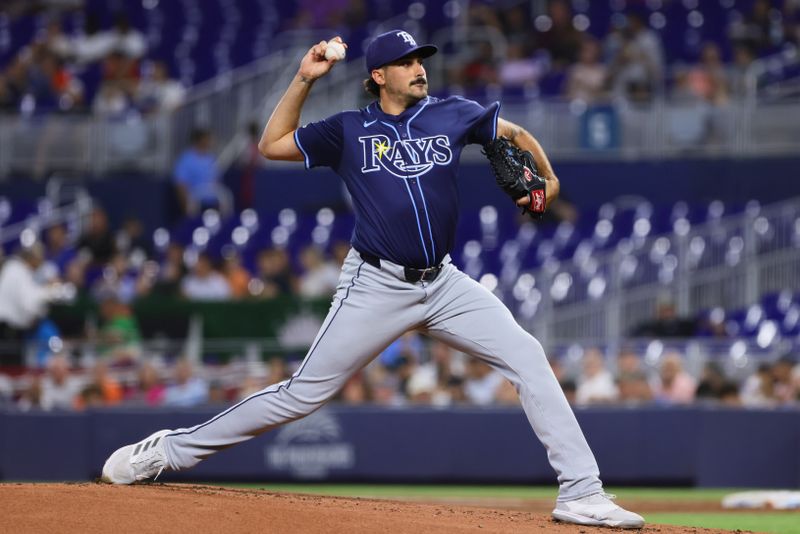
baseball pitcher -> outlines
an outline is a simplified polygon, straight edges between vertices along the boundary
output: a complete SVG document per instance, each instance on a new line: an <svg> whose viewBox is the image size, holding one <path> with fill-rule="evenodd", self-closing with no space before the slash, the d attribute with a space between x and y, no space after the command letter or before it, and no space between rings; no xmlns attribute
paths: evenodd
<svg viewBox="0 0 800 534"><path fill-rule="evenodd" d="M103 467L102 477L107 483L128 484L154 478L164 470L186 470L218 451L314 412L335 395L347 380L405 332L416 329L489 363L514 384L532 428L545 447L561 487L552 517L577 524L640 528L645 524L643 518L618 506L604 493L596 461L547 361L540 343L516 323L510 312L491 292L453 266L450 257L458 216L458 168L461 151L470 142L482 145L502 188L525 210L539 216L559 194L559 182L542 148L530 132L499 117L499 102L486 107L458 96L440 100L429 96L424 60L438 51L434 45L419 45L406 31L394 30L376 36L366 50L367 89L377 99L363 109L342 112L299 128L301 110L316 80L328 73L341 57L341 38L333 46L323 41L311 47L264 130L258 149L268 159L303 161L306 167L328 166L342 178L352 197L356 217L351 249L343 268L328 316L301 365L291 378L254 394L202 424L190 428L163 430L114 452Z"/></svg>

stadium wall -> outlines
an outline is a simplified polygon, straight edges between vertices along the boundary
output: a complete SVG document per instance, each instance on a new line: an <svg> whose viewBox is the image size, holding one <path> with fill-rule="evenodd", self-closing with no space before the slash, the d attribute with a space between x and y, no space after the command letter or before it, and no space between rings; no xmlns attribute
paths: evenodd
<svg viewBox="0 0 800 534"><path fill-rule="evenodd" d="M714 199L743 204L753 198L765 204L799 195L800 190L794 177L800 164L800 157L776 157L755 159L709 159L699 158L625 161L604 159L557 162L556 167L563 186L562 195L583 209L591 209L622 195L638 195L653 202L668 204L680 200L701 202ZM99 179L93 178L84 180L87 189L108 211L112 225L116 227L126 216L135 215L142 219L148 231L160 226L169 227L177 213L177 206L169 180L150 176L120 174ZM312 211L321 207L344 208L347 204L341 180L328 169L318 169L308 172L299 167L295 169L269 167L259 171L255 179L255 207L265 213L275 213L287 207L303 211ZM460 180L461 211L475 210L487 204L508 206L507 197L496 187L486 164L472 162L461 165ZM45 194L45 183L19 177L0 182L0 195L16 201L31 201ZM226 174L225 181L235 194L239 187L240 171L233 169Z"/></svg>
<svg viewBox="0 0 800 534"><path fill-rule="evenodd" d="M187 473L167 475L174 480L326 481L504 483L555 483L542 446L534 437L522 411L514 408L454 409L410 408L402 410L332 405L306 418L216 455ZM578 410L577 415L597 458L606 484L690 485L712 487L800 488L800 411L751 411L702 408L671 409L643 408L634 410L605 408ZM188 427L214 415L212 410L98 410L77 414L0 412L0 480L87 480L97 477L107 455L119 446L138 440L159 428Z"/></svg>

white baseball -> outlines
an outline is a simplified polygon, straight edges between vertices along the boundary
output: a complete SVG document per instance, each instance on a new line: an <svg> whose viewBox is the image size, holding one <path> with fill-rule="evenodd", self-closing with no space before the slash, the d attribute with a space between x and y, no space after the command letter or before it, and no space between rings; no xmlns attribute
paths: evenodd
<svg viewBox="0 0 800 534"><path fill-rule="evenodd" d="M325 55L325 60L333 60L331 59L341 60L345 58L346 52L345 48L342 43L334 40L329 40L327 44Z"/></svg>

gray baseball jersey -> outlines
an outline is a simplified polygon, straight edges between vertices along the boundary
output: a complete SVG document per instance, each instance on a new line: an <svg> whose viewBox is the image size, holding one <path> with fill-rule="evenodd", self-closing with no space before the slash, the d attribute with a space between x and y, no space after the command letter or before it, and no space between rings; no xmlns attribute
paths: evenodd
<svg viewBox="0 0 800 534"><path fill-rule="evenodd" d="M328 165L342 177L353 198L356 215L353 246L343 266L330 311L306 357L291 378L262 390L200 425L171 432L164 441L170 469L187 469L215 452L312 413L333 397L353 374L365 366L405 331L418 330L489 363L514 384L530 424L545 447L560 484L559 500L570 500L602 491L597 464L538 341L517 324L509 310L491 292L461 272L450 261L457 217L457 171L460 152L467 143L485 143L496 136L499 103L486 108L472 101L457 97L443 100L427 97L397 116L384 113L376 102L358 111L347 111L296 130L295 139L307 166Z"/></svg>

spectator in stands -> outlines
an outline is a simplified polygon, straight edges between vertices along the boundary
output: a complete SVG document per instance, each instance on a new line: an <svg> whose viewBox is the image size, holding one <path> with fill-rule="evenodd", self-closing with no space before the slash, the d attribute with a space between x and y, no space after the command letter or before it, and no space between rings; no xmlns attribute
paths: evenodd
<svg viewBox="0 0 800 534"><path fill-rule="evenodd" d="M617 97L625 98L634 101L647 101L660 91L663 78L664 64L663 53L660 39L656 33L645 26L640 14L632 12L627 15L627 25L622 32L610 34L608 39L619 41L615 43L608 43L609 49L616 50L612 58L609 70L609 78L613 94Z"/></svg>
<svg viewBox="0 0 800 534"><path fill-rule="evenodd" d="M501 374L482 361L476 358L470 358L467 367L467 372L464 384L464 393L469 403L480 406L484 406L493 404L504 379Z"/></svg>
<svg viewBox="0 0 800 534"><path fill-rule="evenodd" d="M50 264L60 277L64 276L68 264L75 257L77 252L70 242L66 226L63 224L57 224L48 228L45 232L44 242L45 246L45 263Z"/></svg>
<svg viewBox="0 0 800 534"><path fill-rule="evenodd" d="M200 213L205 208L219 206L218 195L219 186L215 160L212 150L212 137L209 129L197 128L192 131L190 138L191 146L181 154L176 164L173 175L178 198L181 208L186 215L194 216Z"/></svg>
<svg viewBox="0 0 800 534"><path fill-rule="evenodd" d="M23 411L42 408L42 384L43 380L40 375L29 376L29 382L22 391L16 402L17 408Z"/></svg>
<svg viewBox="0 0 800 534"><path fill-rule="evenodd" d="M142 351L141 342L141 334L136 320L129 306L113 292L104 292L99 297L102 323L97 336L98 350L99 356L113 363L128 363L139 359Z"/></svg>
<svg viewBox="0 0 800 534"><path fill-rule="evenodd" d="M774 396L780 404L792 404L797 402L800 391L797 389L793 374L795 363L794 359L790 354L786 354L776 361L772 366L771 372L773 380Z"/></svg>
<svg viewBox="0 0 800 534"><path fill-rule="evenodd" d="M434 366L429 364L416 364L411 366L411 371L408 379L405 385L406 389L405 392L411 404L424 405L433 405L435 396L438 403L447 400L443 397L437 395L437 381L436 370Z"/></svg>
<svg viewBox="0 0 800 534"><path fill-rule="evenodd" d="M187 358L182 358L176 364L174 370L174 381L165 389L163 405L168 406L188 407L202 405L208 401L209 395L209 386L206 380L200 377L194 375L194 369L192 364Z"/></svg>
<svg viewBox="0 0 800 534"><path fill-rule="evenodd" d="M101 31L99 22L97 16L87 9L84 16L84 31L72 42L73 57L78 64L86 64L93 63L102 59L108 55L114 48L115 44L113 36L109 32Z"/></svg>
<svg viewBox="0 0 800 534"><path fill-rule="evenodd" d="M705 365L696 390L695 398L699 399L715 401L721 401L725 393L727 395L729 383L720 365L716 362L710 361Z"/></svg>
<svg viewBox="0 0 800 534"><path fill-rule="evenodd" d="M362 405L371 401L371 395L369 385L366 380L365 373L362 371L356 373L346 382L341 391L340 398L342 403L350 405Z"/></svg>
<svg viewBox="0 0 800 534"><path fill-rule="evenodd" d="M300 254L300 261L303 271L299 283L299 295L308 298L313 298L328 297L335 289L338 282L340 271L333 263L325 258L322 251L316 246L312 245L303 249Z"/></svg>
<svg viewBox="0 0 800 534"><path fill-rule="evenodd" d="M101 86L98 93L93 102L92 107L92 111L97 117L112 120L125 118L128 112L133 109L131 100L129 95L121 84L117 82L104 82Z"/></svg>
<svg viewBox="0 0 800 534"><path fill-rule="evenodd" d="M700 62L692 67L686 74L686 84L692 96L715 105L722 105L727 102L729 94L726 73L721 60L719 47L713 41L704 44L701 54Z"/></svg>
<svg viewBox="0 0 800 534"><path fill-rule="evenodd" d="M603 354L598 348L590 348L585 351L582 364L583 370L577 381L577 387L575 400L578 405L602 404L613 402L619 397L619 391L610 372L606 369Z"/></svg>
<svg viewBox="0 0 800 534"><path fill-rule="evenodd" d="M507 53L499 72L499 82L506 88L523 88L527 90L532 90L536 88L536 84L542 73L543 68L541 64L526 54L523 43L510 43L507 49Z"/></svg>
<svg viewBox="0 0 800 534"><path fill-rule="evenodd" d="M367 370L372 396L374 403L380 406L402 406L406 401L401 392L400 378L382 365L378 365L373 363L366 368Z"/></svg>
<svg viewBox="0 0 800 534"><path fill-rule="evenodd" d="M751 12L742 20L734 18L729 30L729 36L732 42L745 44L751 47L760 55L774 51L784 40L782 18L779 12L773 7L771 0L755 0L752 5Z"/></svg>
<svg viewBox="0 0 800 534"><path fill-rule="evenodd" d="M185 265L183 260L184 250L183 246L176 242L171 242L167 247L164 258L159 267L157 279L153 288L153 292L158 294L172 296L179 294L181 283L186 273Z"/></svg>
<svg viewBox="0 0 800 534"><path fill-rule="evenodd" d="M18 106L18 102L12 91L12 89L7 81L5 73L0 69L0 112L9 111L11 112L15 111Z"/></svg>
<svg viewBox="0 0 800 534"><path fill-rule="evenodd" d="M146 112L155 112L160 113L173 111L182 104L185 96L186 90L180 81L171 77L166 63L162 61L153 61L147 74L139 84L136 97L138 106Z"/></svg>
<svg viewBox="0 0 800 534"><path fill-rule="evenodd" d="M733 62L729 69L729 85L731 95L740 98L750 94L750 70L755 59L755 55L751 47L744 43L738 43L733 48Z"/></svg>
<svg viewBox="0 0 800 534"><path fill-rule="evenodd" d="M345 241L339 240L332 244L331 249L331 254L337 267L341 268L351 247L349 243Z"/></svg>
<svg viewBox="0 0 800 534"><path fill-rule="evenodd" d="M123 399L123 390L119 382L109 374L107 363L99 360L95 365L91 372L92 377L91 381L82 388L81 392L75 400L75 408L79 410L88 408L106 406L112 406L120 404Z"/></svg>
<svg viewBox="0 0 800 534"><path fill-rule="evenodd" d="M548 5L549 28L537 33L537 46L547 51L550 57L553 71L562 71L577 60L579 48L584 35L574 27L571 6L564 0L552 0Z"/></svg>
<svg viewBox="0 0 800 534"><path fill-rule="evenodd" d="M115 15L115 21L114 26L109 33L113 42L113 49L121 52L127 57L135 60L141 58L147 50L147 43L143 34L139 31L131 26L127 15L123 12L120 12Z"/></svg>
<svg viewBox="0 0 800 534"><path fill-rule="evenodd" d="M236 191L236 206L238 211L253 207L255 198L256 176L258 172L266 166L266 161L260 153L258 147L261 134L260 127L256 122L252 122L247 125L246 131L236 139L240 142L237 148L238 158L239 176L234 182L233 187Z"/></svg>
<svg viewBox="0 0 800 534"><path fill-rule="evenodd" d="M267 384L273 384L281 382L290 377L291 373L287 360L283 357L279 356L274 356L268 359L268 369Z"/></svg>
<svg viewBox="0 0 800 534"><path fill-rule="evenodd" d="M654 395L656 400L662 403L669 404L689 404L693 402L697 386L696 380L688 373L683 369L683 356L679 353L674 351L670 351L664 354L659 374L659 379L654 385Z"/></svg>
<svg viewBox="0 0 800 534"><path fill-rule="evenodd" d="M161 405L164 399L165 389L157 368L150 361L143 361L138 370L136 388L128 394L125 401L148 406L156 406Z"/></svg>
<svg viewBox="0 0 800 534"><path fill-rule="evenodd" d="M778 404L774 391L774 383L770 364L760 364L756 373L748 377L744 382L741 388L740 393L741 401L742 405L749 407L772 407Z"/></svg>
<svg viewBox="0 0 800 534"><path fill-rule="evenodd" d="M214 266L212 261L209 255L205 253L200 253L191 272L185 276L181 283L181 292L184 298L191 300L204 300L208 301L217 300L225 300L231 298L231 290L227 280Z"/></svg>
<svg viewBox="0 0 800 534"><path fill-rule="evenodd" d="M223 265L222 270L230 288L231 297L235 299L241 299L249 296L249 285L251 278L249 271L242 265L240 254L233 248L228 248L223 251Z"/></svg>
<svg viewBox="0 0 800 534"><path fill-rule="evenodd" d="M495 9L491 6L481 2L470 2L467 15L468 26L481 27L490 27L496 29L503 33L503 25L499 17L499 10ZM528 24L528 31L530 31L530 27Z"/></svg>
<svg viewBox="0 0 800 534"><path fill-rule="evenodd" d="M501 384L496 394L496 403L501 405L512 406L519 406L520 404L518 392L509 380L504 380Z"/></svg>
<svg viewBox="0 0 800 534"><path fill-rule="evenodd" d="M90 254L91 262L90 266L100 268L110 261L116 252L116 246L114 237L110 229L109 224L108 217L105 210L99 206L95 206L90 213L88 225L79 240L77 246L79 250L84 250Z"/></svg>
<svg viewBox="0 0 800 534"><path fill-rule="evenodd" d="M65 112L77 110L83 107L84 90L82 82L78 78L74 77L66 67L63 60L45 49L40 49L36 51L37 57L29 70L28 83L28 88L35 101L36 109L40 111L50 111Z"/></svg>
<svg viewBox="0 0 800 534"><path fill-rule="evenodd" d="M39 41L46 50L63 60L71 60L74 52L73 48L73 44L69 37L64 33L62 23L59 17L52 17L47 23L44 33Z"/></svg>
<svg viewBox="0 0 800 534"><path fill-rule="evenodd" d="M150 288L144 283L144 279L131 267L127 257L122 253L115 253L104 267L101 278L97 280L93 289L97 299L102 300L105 295L109 295L124 303L130 303L136 298L147 293Z"/></svg>
<svg viewBox="0 0 800 534"><path fill-rule="evenodd" d="M641 323L634 328L632 332L632 336L639 337L672 338L685 338L692 337L695 332L695 326L694 321L684 318L678 317L676 306L670 297L662 296L656 306L656 315L654 319Z"/></svg>
<svg viewBox="0 0 800 534"><path fill-rule="evenodd" d="M394 369L402 365L404 361L418 362L422 360L423 343L418 333L411 331L404 334L388 346L378 357L378 361L389 369Z"/></svg>
<svg viewBox="0 0 800 534"><path fill-rule="evenodd" d="M509 44L509 47L514 46L519 49L521 56L528 56L533 52L534 46L534 34L531 30L531 18L523 5L517 5L509 9L499 10L499 14L502 18L502 32Z"/></svg>
<svg viewBox="0 0 800 534"><path fill-rule="evenodd" d="M20 56L16 56L11 62L3 75L2 84L2 90L0 90L0 104L4 110L22 111L22 107L23 99L28 92L28 69L26 60Z"/></svg>
<svg viewBox="0 0 800 534"><path fill-rule="evenodd" d="M739 395L738 387L733 383L728 381L724 384L719 393L718 403L728 407L742 407L742 401Z"/></svg>
<svg viewBox="0 0 800 534"><path fill-rule="evenodd" d="M262 390L271 383L278 383L282 381L284 375L281 371L279 374L273 374L272 369L274 360L278 360L278 366L283 364L282 358L278 357L274 357L269 360L270 364L268 369L266 365L260 360L248 362L246 370L246 375L239 385L236 394L237 400L242 400ZM278 379L274 382L269 381L274 377Z"/></svg>
<svg viewBox="0 0 800 534"><path fill-rule="evenodd" d="M499 79L494 53L491 43L487 41L483 41L478 44L471 58L464 66L460 75L460 82L467 94L478 95L488 85L497 84Z"/></svg>
<svg viewBox="0 0 800 534"><path fill-rule="evenodd" d="M152 252L151 242L145 234L144 226L140 218L135 215L129 215L124 219L120 228L116 235L115 239L116 249L125 254L130 258L138 256L143 259L151 256Z"/></svg>
<svg viewBox="0 0 800 534"><path fill-rule="evenodd" d="M69 297L69 292L75 290L67 286L57 283L45 285L37 281L35 277L36 270L40 267L44 259L44 247L38 242L26 247L21 247L15 256L8 259L0 268L0 365L23 365L24 340L46 314L48 304L52 301Z"/></svg>
<svg viewBox="0 0 800 534"><path fill-rule="evenodd" d="M256 294L262 298L273 298L280 295L290 295L295 293L296 280L292 272L288 254L285 250L277 247L262 250L258 255L257 261L258 279L263 285L263 289Z"/></svg>
<svg viewBox="0 0 800 534"><path fill-rule="evenodd" d="M0 373L0 408L4 408L11 405L13 400L14 392L13 382L11 378L7 375Z"/></svg>
<svg viewBox="0 0 800 534"><path fill-rule="evenodd" d="M787 43L792 43L796 46L800 46L800 3L796 1L786 1L783 5L783 22L784 26L783 31L784 38Z"/></svg>
<svg viewBox="0 0 800 534"><path fill-rule="evenodd" d="M589 103L593 103L604 97L607 80L607 68L600 60L600 47L598 42L587 35L582 41L580 49L578 62L571 65L568 70L566 85L567 97L572 100L579 100Z"/></svg>
<svg viewBox="0 0 800 534"><path fill-rule="evenodd" d="M41 407L45 410L70 410L74 409L77 396L81 390L81 380L71 375L69 362L66 356L62 354L58 354L53 356L48 363L47 374L42 380L41 389Z"/></svg>
<svg viewBox="0 0 800 534"><path fill-rule="evenodd" d="M630 348L625 348L620 353L617 359L617 366L618 370L617 379L617 385L619 392L619 401L626 404L636 405L651 402L653 398L653 394L645 372L641 367L641 358Z"/></svg>

